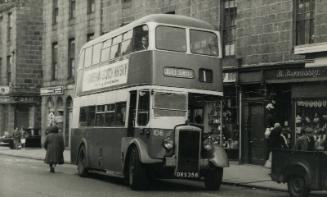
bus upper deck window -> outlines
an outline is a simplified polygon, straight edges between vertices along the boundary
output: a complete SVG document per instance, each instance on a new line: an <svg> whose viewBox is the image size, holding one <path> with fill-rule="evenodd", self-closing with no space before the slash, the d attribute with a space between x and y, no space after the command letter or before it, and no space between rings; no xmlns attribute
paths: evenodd
<svg viewBox="0 0 327 197"><path fill-rule="evenodd" d="M190 40L191 52L193 53L207 55L213 56L217 56L218 54L218 45L217 36L215 33L206 31L194 30L190 30Z"/></svg>
<svg viewBox="0 0 327 197"><path fill-rule="evenodd" d="M143 26L139 26L135 28L134 29L134 41L133 45L134 51L145 50L148 48L149 44L149 38L148 34L149 34L148 26L146 25L141 25Z"/></svg>
<svg viewBox="0 0 327 197"><path fill-rule="evenodd" d="M156 29L156 48L159 49L173 51L182 52L186 52L186 29L184 28L175 27L167 26L158 26Z"/></svg>
<svg viewBox="0 0 327 197"><path fill-rule="evenodd" d="M140 91L139 94L138 106L137 119L137 123L139 126L143 126L147 125L147 124L149 120L149 116L150 100L150 96L149 91Z"/></svg>

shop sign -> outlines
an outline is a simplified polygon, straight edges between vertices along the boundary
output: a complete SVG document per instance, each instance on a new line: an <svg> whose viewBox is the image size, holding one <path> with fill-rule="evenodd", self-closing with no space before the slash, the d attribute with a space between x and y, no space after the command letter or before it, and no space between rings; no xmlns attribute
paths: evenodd
<svg viewBox="0 0 327 197"><path fill-rule="evenodd" d="M0 95L4 95L9 94L10 90L9 86L0 86Z"/></svg>
<svg viewBox="0 0 327 197"><path fill-rule="evenodd" d="M302 79L316 79L327 78L327 69L323 68L299 68L297 69L289 69L281 70L283 69L278 70L268 71L265 72L265 79L268 80L283 80Z"/></svg>
<svg viewBox="0 0 327 197"><path fill-rule="evenodd" d="M231 72L229 73L223 73L223 81L224 83L231 82L236 82L236 75L237 77L236 72Z"/></svg>
<svg viewBox="0 0 327 197"><path fill-rule="evenodd" d="M41 96L50 95L60 95L64 94L64 90L63 86L57 86L55 87L51 87L41 88L40 91Z"/></svg>
<svg viewBox="0 0 327 197"><path fill-rule="evenodd" d="M190 79L194 78L194 74L193 70L189 69L182 68L170 67L165 67L164 70L164 75L166 76L180 78L186 78Z"/></svg>
<svg viewBox="0 0 327 197"><path fill-rule="evenodd" d="M18 103L32 103L36 102L34 98L35 97L13 97L15 102Z"/></svg>
<svg viewBox="0 0 327 197"><path fill-rule="evenodd" d="M8 103L13 103L13 101L11 97L5 96L0 96L0 103L5 103L3 104Z"/></svg>

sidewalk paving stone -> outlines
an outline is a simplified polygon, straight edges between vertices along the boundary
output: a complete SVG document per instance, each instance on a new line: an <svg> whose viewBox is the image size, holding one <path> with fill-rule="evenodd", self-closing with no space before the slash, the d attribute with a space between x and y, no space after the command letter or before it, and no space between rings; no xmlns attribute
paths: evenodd
<svg viewBox="0 0 327 197"><path fill-rule="evenodd" d="M275 182L271 181L269 174L271 170L261 166L257 165L243 164L239 164L238 162L232 161L230 163L230 167L224 169L223 181L225 184L241 186L262 189L272 190L287 191L286 184L279 184ZM24 148L16 150L10 149L7 147L0 147L0 154L4 155L35 159L39 160L43 160L45 157L45 150L41 148ZM70 164L70 150L64 150L64 159L66 164Z"/></svg>

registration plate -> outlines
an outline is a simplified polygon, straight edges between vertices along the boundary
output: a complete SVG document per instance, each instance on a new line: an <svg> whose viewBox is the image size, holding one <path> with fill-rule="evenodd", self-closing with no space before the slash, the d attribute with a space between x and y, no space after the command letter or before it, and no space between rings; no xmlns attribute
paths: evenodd
<svg viewBox="0 0 327 197"><path fill-rule="evenodd" d="M175 176L181 178L197 178L199 177L199 173L197 172L179 172L179 171L175 173Z"/></svg>

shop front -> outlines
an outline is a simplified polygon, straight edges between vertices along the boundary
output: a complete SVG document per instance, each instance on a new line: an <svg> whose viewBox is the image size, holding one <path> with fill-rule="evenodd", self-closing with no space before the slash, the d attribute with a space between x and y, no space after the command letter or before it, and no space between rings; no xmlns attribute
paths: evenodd
<svg viewBox="0 0 327 197"><path fill-rule="evenodd" d="M327 122L327 68L323 67L317 67L313 68L295 68L283 69L272 71L268 71L265 73L266 83L277 84L285 84L287 91L290 90L290 94L287 94L292 98L286 103L289 103L289 107L284 106L281 110L285 111L287 115L284 120L288 121L291 132L290 133L290 148L299 149L298 142L302 135L309 134L312 138L312 146L310 149L321 150L325 149L322 144L326 140Z"/></svg>
<svg viewBox="0 0 327 197"><path fill-rule="evenodd" d="M47 127L52 125L56 125L62 134L64 138L64 142L66 147L70 147L70 131L72 119L72 107L73 105L72 98L74 87L72 86L54 86L50 87L45 87L41 88L40 93L42 97L42 118L42 134L42 142L44 141L46 133L45 132Z"/></svg>

